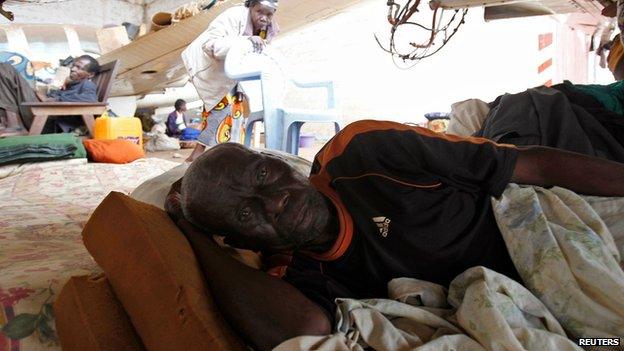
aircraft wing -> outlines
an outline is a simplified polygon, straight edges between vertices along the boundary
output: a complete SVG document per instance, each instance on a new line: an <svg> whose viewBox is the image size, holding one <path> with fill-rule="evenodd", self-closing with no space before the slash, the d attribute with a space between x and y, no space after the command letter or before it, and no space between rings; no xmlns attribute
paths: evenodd
<svg viewBox="0 0 624 351"><path fill-rule="evenodd" d="M141 95L162 91L166 88L184 86L188 79L180 54L209 24L216 16L228 8L241 3L239 1L227 0L212 8L169 27L143 36L123 47L101 56L99 60L102 64L116 60L120 61L120 69L112 88L111 96L124 96ZM330 1L306 0L290 0L280 2L280 8L276 15L281 34L333 15L360 1L358 0L334 0Z"/></svg>

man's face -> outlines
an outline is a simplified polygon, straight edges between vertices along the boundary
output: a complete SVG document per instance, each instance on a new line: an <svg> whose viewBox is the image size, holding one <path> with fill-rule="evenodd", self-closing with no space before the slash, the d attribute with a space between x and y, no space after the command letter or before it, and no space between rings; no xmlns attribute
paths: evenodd
<svg viewBox="0 0 624 351"><path fill-rule="evenodd" d="M257 3L250 8L250 12L254 30L260 30L267 27L272 21L273 16L276 10L270 7Z"/></svg>
<svg viewBox="0 0 624 351"><path fill-rule="evenodd" d="M84 68L88 66L89 61L85 59L79 59L74 61L71 67L70 72L70 79L74 82L78 82L83 80L88 79L93 77L93 73L89 72Z"/></svg>
<svg viewBox="0 0 624 351"><path fill-rule="evenodd" d="M215 153L210 173L205 182L207 189L196 189L208 198L201 213L210 223L210 227L225 236L225 242L231 246L259 251L274 252L294 250L317 237L325 230L329 219L329 210L323 196L312 187L306 177L277 156L256 152L234 144L222 144L208 151Z"/></svg>
<svg viewBox="0 0 624 351"><path fill-rule="evenodd" d="M180 111L182 112L186 112L187 111L186 104L182 104L180 107Z"/></svg>

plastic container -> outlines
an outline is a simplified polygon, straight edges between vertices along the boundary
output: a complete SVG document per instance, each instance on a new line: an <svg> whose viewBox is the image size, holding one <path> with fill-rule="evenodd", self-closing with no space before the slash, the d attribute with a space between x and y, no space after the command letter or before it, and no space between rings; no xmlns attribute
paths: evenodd
<svg viewBox="0 0 624 351"><path fill-rule="evenodd" d="M167 27L171 25L172 23L172 14L168 12L158 12L152 16L152 18L151 31L155 31L154 32Z"/></svg>
<svg viewBox="0 0 624 351"><path fill-rule="evenodd" d="M299 147L301 148L305 148L312 147L314 144L315 137L313 135L309 135L301 134L299 140Z"/></svg>
<svg viewBox="0 0 624 351"><path fill-rule="evenodd" d="M95 120L94 133L94 139L106 140L119 139L124 139L132 142L142 147L143 143L143 133L140 119L135 117L110 117L106 114L105 114Z"/></svg>

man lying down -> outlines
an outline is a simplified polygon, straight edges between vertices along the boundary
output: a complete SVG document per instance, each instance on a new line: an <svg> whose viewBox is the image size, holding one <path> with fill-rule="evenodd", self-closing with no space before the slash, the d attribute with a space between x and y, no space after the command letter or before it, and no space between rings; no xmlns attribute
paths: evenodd
<svg viewBox="0 0 624 351"><path fill-rule="evenodd" d="M624 164L544 147L517 148L480 139L438 134L425 129L381 121L359 121L348 126L333 138L316 156L308 180L280 158L251 150L237 144L224 144L212 148L191 164L181 182L173 186L166 207L174 218L185 217L179 223L191 243L215 298L229 322L257 349L270 349L286 339L301 335L322 335L331 333L336 297L370 298L387 296L386 287L389 280L398 277L412 277L448 286L450 280L470 267L483 266L520 281L493 215L490 197L499 197L510 182L548 187L558 185L578 193L605 196L624 196ZM282 273L280 277L247 267L227 255L206 233L224 234L226 243L235 247L260 251L267 257L288 257L283 268L269 271Z"/></svg>

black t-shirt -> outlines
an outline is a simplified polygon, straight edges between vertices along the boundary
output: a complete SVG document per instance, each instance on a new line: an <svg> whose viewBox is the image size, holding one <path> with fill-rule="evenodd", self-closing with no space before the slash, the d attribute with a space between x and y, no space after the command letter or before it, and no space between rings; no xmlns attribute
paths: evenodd
<svg viewBox="0 0 624 351"><path fill-rule="evenodd" d="M499 197L511 178L518 152L514 147L499 145L484 139L459 137L435 133L425 129L391 122L371 121L359 121L348 126L331 140L316 156L310 178L313 185L335 204L340 223L339 237L333 247L325 254L314 256L294 255L283 278L331 313L334 309L334 299L338 297L368 298L387 296L387 281L399 277L410 277L447 285L454 277L473 266L482 265L516 279L518 275L511 261L491 210L490 196Z"/></svg>

